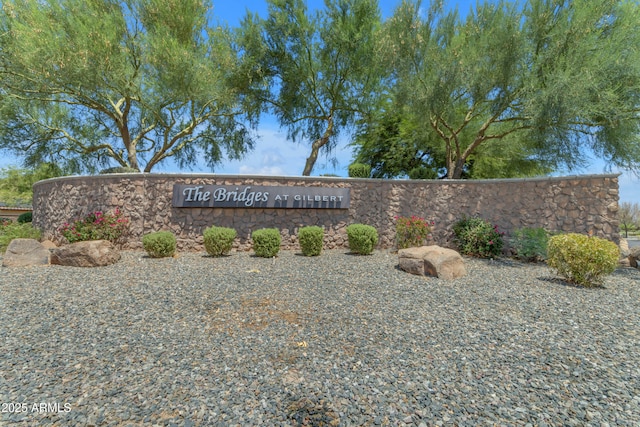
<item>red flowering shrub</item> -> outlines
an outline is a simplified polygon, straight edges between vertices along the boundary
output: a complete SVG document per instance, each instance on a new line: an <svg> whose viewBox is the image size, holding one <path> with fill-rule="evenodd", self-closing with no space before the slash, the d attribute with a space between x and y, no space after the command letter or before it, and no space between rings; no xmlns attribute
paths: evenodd
<svg viewBox="0 0 640 427"><path fill-rule="evenodd" d="M88 214L83 218L70 223L66 223L59 229L63 236L71 243L90 240L107 240L114 243L128 230L129 225L129 221L117 207L113 213L104 213L100 211L96 211Z"/></svg>
<svg viewBox="0 0 640 427"><path fill-rule="evenodd" d="M430 222L421 217L415 216L409 217L395 217L396 221L396 240L398 249L403 249L411 247L417 247L422 246L424 242L427 238L431 231L431 228L434 224L433 220Z"/></svg>

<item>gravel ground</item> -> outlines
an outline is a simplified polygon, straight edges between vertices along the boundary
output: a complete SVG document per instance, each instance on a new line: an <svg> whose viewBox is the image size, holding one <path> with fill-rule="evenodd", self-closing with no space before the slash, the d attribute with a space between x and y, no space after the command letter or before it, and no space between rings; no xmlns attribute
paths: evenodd
<svg viewBox="0 0 640 427"><path fill-rule="evenodd" d="M570 286L557 279L547 267L505 260L487 261L466 258L468 277L451 281L412 276L397 269L397 255L382 250L371 256L354 256L342 251L329 251L310 259L288 251L273 259L261 259L242 252L221 259L186 253L171 259L150 259L140 252L123 252L123 259L114 266L90 269L64 267L0 268L0 426L195 426L264 425L405 426L640 426L640 272L621 268L608 278L604 288L586 289Z"/></svg>

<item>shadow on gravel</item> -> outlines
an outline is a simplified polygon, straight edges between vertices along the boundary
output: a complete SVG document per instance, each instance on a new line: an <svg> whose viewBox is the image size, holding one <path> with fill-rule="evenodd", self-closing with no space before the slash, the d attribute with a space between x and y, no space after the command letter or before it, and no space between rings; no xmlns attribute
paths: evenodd
<svg viewBox="0 0 640 427"><path fill-rule="evenodd" d="M338 425L340 420L338 414L328 406L328 402L323 399L311 398L304 397L288 405L288 418L292 421L294 426L331 426Z"/></svg>
<svg viewBox="0 0 640 427"><path fill-rule="evenodd" d="M566 287L584 290L603 290L608 289L604 286L599 286L587 287L575 284L567 281L560 278L554 277L537 277L538 280L547 282L555 284Z"/></svg>

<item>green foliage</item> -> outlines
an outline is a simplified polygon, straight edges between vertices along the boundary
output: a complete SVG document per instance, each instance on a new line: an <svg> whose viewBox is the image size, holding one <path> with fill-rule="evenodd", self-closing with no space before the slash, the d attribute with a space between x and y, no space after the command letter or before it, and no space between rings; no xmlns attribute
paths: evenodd
<svg viewBox="0 0 640 427"><path fill-rule="evenodd" d="M251 236L253 241L253 249L256 256L268 258L275 257L278 253L280 249L281 237L279 230L275 228L267 228L254 231Z"/></svg>
<svg viewBox="0 0 640 427"><path fill-rule="evenodd" d="M640 165L640 121L638 117L640 84L640 35L636 30L640 25L640 10L636 2L614 0L565 2L534 0L521 4L502 0L479 2L464 15L440 1L427 5L419 1L405 1L385 23L379 51L387 55L382 62L390 72L388 97L398 104L393 110L381 102L381 111L399 129L370 128L368 134L380 153L388 140L388 152L383 156L393 161L387 166L378 159L374 161L398 177L409 172L412 160L443 169L447 178L462 178L466 175L478 178L530 175L585 165L592 151L613 166L637 169ZM358 154L359 161L376 166ZM394 111L401 111L399 121L394 119ZM377 151L365 146L368 153Z"/></svg>
<svg viewBox="0 0 640 427"><path fill-rule="evenodd" d="M553 236L548 241L548 265L570 282L587 287L602 285L604 277L615 270L619 261L619 248L615 243L596 237L572 233Z"/></svg>
<svg viewBox="0 0 640 427"><path fill-rule="evenodd" d="M371 173L371 166L366 164L358 163L352 163L348 168L348 173L349 177L356 178L369 178Z"/></svg>
<svg viewBox="0 0 640 427"><path fill-rule="evenodd" d="M20 206L27 205L31 205L33 196L33 184L41 180L52 178L64 175L64 171L54 164L50 163L45 163L38 166L33 170L11 167L0 169L0 201L8 205Z"/></svg>
<svg viewBox="0 0 640 427"><path fill-rule="evenodd" d="M2 227L12 223L13 222L12 219L8 218L0 217L0 227Z"/></svg>
<svg viewBox="0 0 640 427"><path fill-rule="evenodd" d="M171 257L176 253L177 240L173 233L169 231L160 231L147 234L142 239L143 246L148 255L153 258Z"/></svg>
<svg viewBox="0 0 640 427"><path fill-rule="evenodd" d="M101 174L108 174L127 173L137 173L141 172L138 169L130 167L113 167L105 169L104 169L99 172Z"/></svg>
<svg viewBox="0 0 640 427"><path fill-rule="evenodd" d="M365 255L371 254L378 242L378 234L376 229L372 226L361 224L351 224L346 229L350 251L353 253Z"/></svg>
<svg viewBox="0 0 640 427"><path fill-rule="evenodd" d="M412 168L408 173L409 178L415 180L421 180L436 179L437 177L435 170L423 166Z"/></svg>
<svg viewBox="0 0 640 427"><path fill-rule="evenodd" d="M213 227L206 228L203 233L204 243L205 248L208 254L212 256L221 256L227 254L231 251L234 241L237 235L236 230L232 228L211 226Z"/></svg>
<svg viewBox="0 0 640 427"><path fill-rule="evenodd" d="M249 81L246 86L255 99L259 99L287 130L294 143L302 140L311 142L311 151L301 175L310 176L320 151L329 156L341 131L347 129L369 110L380 81L381 70L376 59L376 38L381 22L376 0L327 0L323 9L310 13L304 0L267 0L268 16L263 20L256 14L249 14L242 23L240 45L246 54L244 64Z"/></svg>
<svg viewBox="0 0 640 427"><path fill-rule="evenodd" d="M421 217L415 216L409 217L396 217L396 240L398 249L403 249L411 247L421 247L431 231L431 228L434 224L434 222L430 222Z"/></svg>
<svg viewBox="0 0 640 427"><path fill-rule="evenodd" d="M0 253L4 253L12 240L17 238L40 239L41 235L41 231L33 227L30 223L20 224L11 222L4 225L0 226Z"/></svg>
<svg viewBox="0 0 640 427"><path fill-rule="evenodd" d="M237 85L239 57L231 32L211 15L211 0L170 0L92 1L78 0L25 2L20 0L7 0L2 3L0 22L3 61L0 67L0 147L24 157L27 166L52 158L75 171L96 171L114 164L147 172L167 158L173 158L180 167L204 160L212 167L223 159L225 152L230 159L240 157L253 145L245 118L251 119L257 112L240 94Z"/></svg>
<svg viewBox="0 0 640 427"><path fill-rule="evenodd" d="M499 231L497 225L492 225L490 222L478 217L464 217L453 225L453 229L456 243L461 253L467 255L485 258L493 258L501 255L504 243L502 235L505 234Z"/></svg>
<svg viewBox="0 0 640 427"><path fill-rule="evenodd" d="M32 212L26 212L18 216L17 221L19 224L28 223L32 222Z"/></svg>
<svg viewBox="0 0 640 427"><path fill-rule="evenodd" d="M117 207L113 213L104 213L100 211L91 212L84 217L80 219L75 220L71 223L65 223L59 230L69 243L92 240L107 240L115 244L122 235L128 231L129 221Z"/></svg>
<svg viewBox="0 0 640 427"><path fill-rule="evenodd" d="M623 202L619 204L618 217L621 231L623 229L627 239L629 231L633 231L637 230L640 225L640 207L637 203Z"/></svg>
<svg viewBox="0 0 640 427"><path fill-rule="evenodd" d="M303 255L308 256L315 256L320 255L323 245L324 231L322 227L316 226L307 226L299 229L298 234L298 238Z"/></svg>
<svg viewBox="0 0 640 427"><path fill-rule="evenodd" d="M514 257L526 261L535 262L544 261L547 256L547 248L549 237L549 233L543 228L540 227L536 228L523 228L514 230L514 231L511 237L511 245L514 252Z"/></svg>

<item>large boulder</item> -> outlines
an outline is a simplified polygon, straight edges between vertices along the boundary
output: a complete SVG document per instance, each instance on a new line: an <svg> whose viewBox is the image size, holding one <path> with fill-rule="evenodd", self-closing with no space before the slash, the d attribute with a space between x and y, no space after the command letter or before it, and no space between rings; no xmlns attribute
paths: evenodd
<svg viewBox="0 0 640 427"><path fill-rule="evenodd" d="M86 241L78 242L60 247L52 250L51 257L51 264L79 267L93 267L110 265L116 263L120 258L120 253L111 242L104 240L94 240L92 241Z"/></svg>
<svg viewBox="0 0 640 427"><path fill-rule="evenodd" d="M403 270L412 274L437 277L444 279L455 279L466 275L466 269L462 258L459 253L454 250L445 248L435 245L402 249L398 250L399 262L399 267Z"/></svg>
<svg viewBox="0 0 640 427"><path fill-rule="evenodd" d="M6 267L34 266L39 265L49 265L50 259L50 251L39 242L33 239L17 238L10 242L4 255L2 265Z"/></svg>

